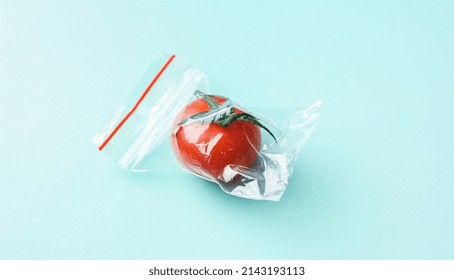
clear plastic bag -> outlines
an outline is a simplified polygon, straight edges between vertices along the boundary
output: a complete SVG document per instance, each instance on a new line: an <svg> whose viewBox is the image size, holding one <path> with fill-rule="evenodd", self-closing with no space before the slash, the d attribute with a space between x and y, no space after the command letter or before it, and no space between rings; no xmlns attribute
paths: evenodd
<svg viewBox="0 0 454 280"><path fill-rule="evenodd" d="M243 108L226 97L209 93L207 77L199 69L185 66L174 55L166 57L162 56L153 63L134 91L129 100L115 115L100 133L96 134L93 140L99 150L115 161L123 168L130 171L152 171L169 158L173 151L181 167L193 174L216 183L227 193L244 198L278 201L284 192L293 171L293 165L302 146L310 136L318 118L321 105L321 99L309 107L289 116L284 126L279 128L269 120Z"/></svg>

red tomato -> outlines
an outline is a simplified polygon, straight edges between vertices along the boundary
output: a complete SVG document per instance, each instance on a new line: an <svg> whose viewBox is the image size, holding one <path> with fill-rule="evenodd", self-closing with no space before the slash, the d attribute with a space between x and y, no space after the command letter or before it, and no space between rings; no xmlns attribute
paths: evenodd
<svg viewBox="0 0 454 280"><path fill-rule="evenodd" d="M231 165L236 165L246 167L251 167L255 161L261 144L261 132L259 127L251 123L240 120L235 120L225 127L215 123L194 123L181 125L176 132L172 134L172 141L174 150L181 163L189 170L203 177L208 177L225 181L232 178L223 178L223 173L226 166ZM175 123L179 123L189 117L199 113L211 111L208 104L204 99L200 98L195 100L184 108L180 114L176 117ZM212 97L220 106L225 102L224 98L214 96ZM236 109L234 113L243 113Z"/></svg>

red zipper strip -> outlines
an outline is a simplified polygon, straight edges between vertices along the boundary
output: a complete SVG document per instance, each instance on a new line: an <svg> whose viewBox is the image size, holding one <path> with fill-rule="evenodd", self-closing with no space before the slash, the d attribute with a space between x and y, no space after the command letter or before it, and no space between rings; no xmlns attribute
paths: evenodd
<svg viewBox="0 0 454 280"><path fill-rule="evenodd" d="M160 77L175 57L175 55L172 55L167 61L154 78L150 83L134 106L125 116L118 124L115 128L99 147L100 152L109 142L118 131L129 118L135 111L146 96L150 90Z"/></svg>

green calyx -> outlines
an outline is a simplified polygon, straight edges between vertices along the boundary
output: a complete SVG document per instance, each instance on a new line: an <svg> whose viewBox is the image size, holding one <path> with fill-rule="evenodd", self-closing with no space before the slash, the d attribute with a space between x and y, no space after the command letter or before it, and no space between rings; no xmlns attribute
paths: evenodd
<svg viewBox="0 0 454 280"><path fill-rule="evenodd" d="M218 117L211 122L215 123L223 127L227 127L235 121L244 121L258 126L268 132L273 138L277 142L276 138L270 130L259 121L259 119L247 113L235 113L236 108L232 107L228 111L223 113ZM220 105L213 99L214 95L209 95L197 89L194 94L198 97L202 98L208 105L210 109L208 112L204 112L193 115L186 119L179 124L184 124L190 119L196 120L212 114L213 111L218 111L223 109L232 105L231 100L225 97L221 96L215 96L225 99L225 104Z"/></svg>

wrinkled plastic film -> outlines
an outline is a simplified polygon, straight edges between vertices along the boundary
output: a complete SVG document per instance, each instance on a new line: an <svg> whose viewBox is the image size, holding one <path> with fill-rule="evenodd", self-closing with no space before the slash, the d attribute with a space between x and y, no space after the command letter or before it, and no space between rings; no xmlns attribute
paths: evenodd
<svg viewBox="0 0 454 280"><path fill-rule="evenodd" d="M223 190L228 193L241 197L248 198L278 201L284 192L288 184L289 179L293 172L294 168L293 166L301 149L312 133L317 121L322 103L320 100L304 110L295 113L290 116L282 130L283 134L278 139L277 143L265 144L260 151L255 168L249 169L235 170L231 168L226 169L226 172L231 173L229 177L236 176L242 177L234 186L226 182L218 182Z"/></svg>
<svg viewBox="0 0 454 280"><path fill-rule="evenodd" d="M301 148L310 136L316 124L322 104L321 100L304 110L295 113L289 116L281 130L270 123L264 122L277 138L277 142L262 130L262 139L260 148L256 150L256 159L252 165L248 166L233 164L227 164L221 173L210 171L205 167L192 163L190 167L181 164L188 171L208 180L215 182L227 193L237 196L250 199L278 201L285 190L293 170L293 165ZM191 119L173 130L174 134L187 126L198 125L194 133L201 134L207 133L212 127L212 122L233 108L239 108L245 111L236 104L232 104L208 115L198 119ZM205 157L199 162L210 162L212 154L217 145L225 145L217 141L221 138L218 133L206 141L194 140L194 146L204 148ZM244 145L251 145L251 141L244 141ZM187 138L195 138L199 135L191 135ZM229 133L227 129L225 133Z"/></svg>

